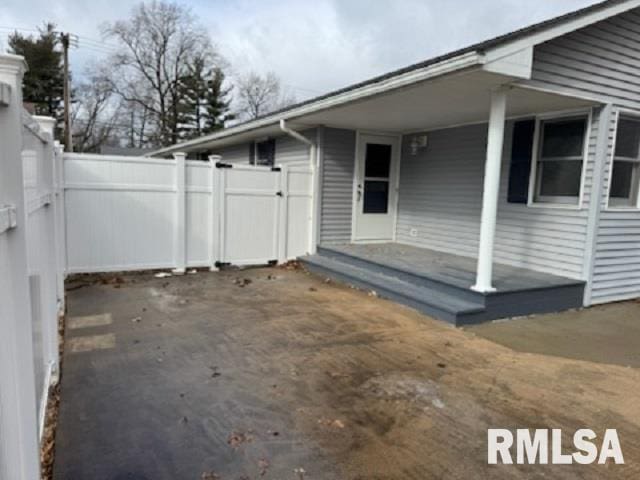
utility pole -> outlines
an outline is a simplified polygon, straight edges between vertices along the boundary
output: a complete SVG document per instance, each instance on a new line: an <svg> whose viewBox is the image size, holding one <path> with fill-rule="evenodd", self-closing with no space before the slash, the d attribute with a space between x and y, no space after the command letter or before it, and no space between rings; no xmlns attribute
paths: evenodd
<svg viewBox="0 0 640 480"><path fill-rule="evenodd" d="M70 96L69 61L68 53L70 41L70 37L68 33L61 33L61 41L63 48L64 70L64 93L63 97L64 103L64 136L65 150L69 152L73 151L72 135L70 117Z"/></svg>

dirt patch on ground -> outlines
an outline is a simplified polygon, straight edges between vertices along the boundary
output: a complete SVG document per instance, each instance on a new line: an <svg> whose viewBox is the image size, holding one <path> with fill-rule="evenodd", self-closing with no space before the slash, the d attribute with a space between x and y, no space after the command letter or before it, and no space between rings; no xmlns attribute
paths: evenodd
<svg viewBox="0 0 640 480"><path fill-rule="evenodd" d="M640 301L630 301L592 307L587 309L508 320L503 320L466 328L469 332L521 352L538 353L568 358L640 368Z"/></svg>
<svg viewBox="0 0 640 480"><path fill-rule="evenodd" d="M113 324L69 332L69 336L113 333L116 339L114 348L65 354L66 370L62 390L61 429L55 478L199 478L205 474L212 478L337 479L514 478L638 478L640 461L640 371L633 368L516 351L426 317L409 309L301 272L281 269L260 269L157 279L149 275L117 288L101 282L70 293L70 316L112 314ZM602 435L605 428L618 428L626 465L596 466L488 467L486 437L488 428L563 428L567 448L574 430L587 427Z"/></svg>

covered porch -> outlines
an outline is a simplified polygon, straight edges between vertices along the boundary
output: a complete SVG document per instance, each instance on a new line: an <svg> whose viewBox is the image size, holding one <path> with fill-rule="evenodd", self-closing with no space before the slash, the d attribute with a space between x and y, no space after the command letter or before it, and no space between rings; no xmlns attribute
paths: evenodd
<svg viewBox="0 0 640 480"><path fill-rule="evenodd" d="M380 296L394 300L457 326L477 323L494 319L558 311L581 307L585 283L579 280L496 263L493 269L493 292L474 292L470 287L476 279L477 264L475 259L428 249L395 243L379 243L374 244L345 244L319 247L317 254L302 259L306 267L313 272L337 279L359 287L374 291Z"/></svg>
<svg viewBox="0 0 640 480"><path fill-rule="evenodd" d="M334 129L355 132L351 170L334 164L335 134L325 136L321 178L321 219L317 254L303 260L310 270L362 287L456 325L583 307L588 236L589 193L596 179L589 175L602 140L597 134L608 118L608 111L592 100L531 88L526 81L483 71L470 71L319 114L315 120ZM578 118L582 123L579 183L574 204L560 205L538 201L535 173L543 124L566 118ZM513 202L511 191L512 149L515 124L525 121L533 126L525 154L529 155L519 183L524 197ZM379 167L381 155L388 155L388 166ZM335 180L342 174L351 176L351 182Z"/></svg>

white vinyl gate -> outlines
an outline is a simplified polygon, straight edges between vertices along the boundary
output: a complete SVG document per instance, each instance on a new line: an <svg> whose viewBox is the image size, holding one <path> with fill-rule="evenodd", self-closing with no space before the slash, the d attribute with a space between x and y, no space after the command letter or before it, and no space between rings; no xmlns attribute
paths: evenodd
<svg viewBox="0 0 640 480"><path fill-rule="evenodd" d="M213 210L218 212L219 252L216 266L273 264L292 259L309 251L312 215L311 172L307 165L287 165L280 167L269 167L216 163L217 183L219 206Z"/></svg>
<svg viewBox="0 0 640 480"><path fill-rule="evenodd" d="M218 265L230 264L237 265L252 265L268 263L277 263L279 256L279 229L282 192L281 187L282 173L280 169L240 165L217 164L220 182L219 190L220 194L219 223L220 227L220 252Z"/></svg>

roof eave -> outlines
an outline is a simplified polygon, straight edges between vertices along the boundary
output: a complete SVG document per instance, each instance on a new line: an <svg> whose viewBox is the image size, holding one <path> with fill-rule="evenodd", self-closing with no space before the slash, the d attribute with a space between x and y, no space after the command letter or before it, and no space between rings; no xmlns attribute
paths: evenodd
<svg viewBox="0 0 640 480"><path fill-rule="evenodd" d="M311 113L316 113L323 110L353 102L444 75L475 67L482 66L485 62L484 53L472 51L429 65L396 75L374 83L366 85L296 107L228 128L216 133L170 146L162 148L148 154L146 156L161 156L185 150L192 150L197 147L207 145L226 138L253 130L278 124L282 119L287 120L295 119Z"/></svg>

